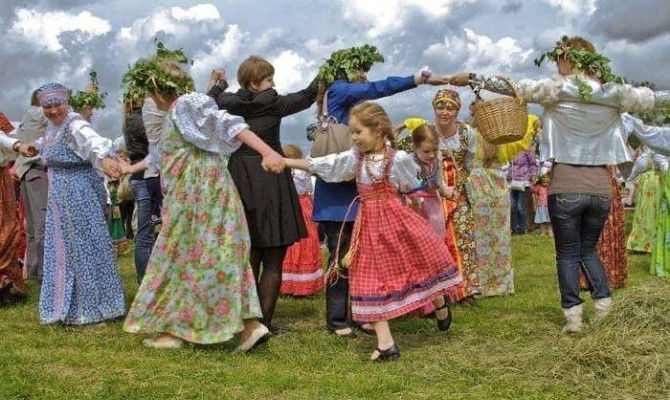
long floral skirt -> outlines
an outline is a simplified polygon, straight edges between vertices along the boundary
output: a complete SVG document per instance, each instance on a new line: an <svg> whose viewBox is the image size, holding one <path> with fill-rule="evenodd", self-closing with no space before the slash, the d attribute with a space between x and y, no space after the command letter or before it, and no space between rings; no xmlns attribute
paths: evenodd
<svg viewBox="0 0 670 400"><path fill-rule="evenodd" d="M656 242L658 212L661 195L661 177L658 171L648 171L640 176L637 185L637 190L635 208L631 232L628 238L627 245L627 250L642 252L651 253Z"/></svg>
<svg viewBox="0 0 670 400"><path fill-rule="evenodd" d="M457 264L459 272L465 283L463 290L456 300L459 301L467 297L473 296L479 293L479 286L476 259L476 248L474 240L473 218L473 214L467 198L467 194L461 194L455 202L449 199L443 199L443 204L446 221L446 227L447 235L445 238L445 242Z"/></svg>
<svg viewBox="0 0 670 400"><path fill-rule="evenodd" d="M243 329L243 320L261 317L255 282L249 262L250 239L242 203L226 165L225 157L203 151L182 140L180 134L174 128L166 131L162 139L163 161L162 175L167 190L162 209L163 225L152 252L144 278L125 321L124 331L134 333L167 333L193 343L208 344L226 342Z"/></svg>
<svg viewBox="0 0 670 400"><path fill-rule="evenodd" d="M7 167L0 167L0 289L14 290L24 294L26 290L22 276L22 272L18 265L18 256L17 251L19 247L20 239L20 230L12 179L10 175Z"/></svg>
<svg viewBox="0 0 670 400"><path fill-rule="evenodd" d="M655 275L662 277L670 277L670 173L666 173L662 179L661 194L659 205L657 224L656 242L652 254L650 272Z"/></svg>
<svg viewBox="0 0 670 400"><path fill-rule="evenodd" d="M505 295L514 293L514 271L512 265L511 251L510 222L510 197L507 183L504 178L496 175L495 170L480 168L474 168L470 175L472 191L470 195L474 217L474 236L476 247L476 260L478 268L479 296L483 297Z"/></svg>

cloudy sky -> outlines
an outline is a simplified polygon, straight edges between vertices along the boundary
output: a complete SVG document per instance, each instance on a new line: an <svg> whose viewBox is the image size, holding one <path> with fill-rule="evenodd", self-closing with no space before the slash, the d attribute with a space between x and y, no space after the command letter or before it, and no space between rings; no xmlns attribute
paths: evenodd
<svg viewBox="0 0 670 400"><path fill-rule="evenodd" d="M228 0L207 2L203 0L156 0L151 2L132 0L2 0L0 11L0 109L15 121L20 120L27 108L31 91L48 81L58 81L74 89L84 89L90 68L97 69L102 89L108 91L107 108L94 115L94 126L106 137L120 136L122 123L120 79L129 64L153 51L153 41L156 36L172 48L182 47L195 62L191 69L198 89L204 91L211 68L226 68L233 90L238 87L234 79L238 64L250 54L261 55L272 62L276 70L276 88L281 94L299 90L311 80L323 59L339 48L368 43L378 45L387 62L375 66L369 74L370 79L380 79L390 75L407 76L428 65L436 73L453 74L464 70L522 78L551 74L555 71L549 65L538 70L532 62L537 55L551 47L561 35L581 35L592 39L599 50L611 58L615 73L634 81L652 81L659 88L670 88L670 1L664 0L317 0ZM430 100L435 88L422 87L381 101L396 122L409 115L431 116ZM314 108L284 120L282 127L283 142L307 145L304 132L314 113ZM472 96L465 90L461 90L465 102Z"/></svg>

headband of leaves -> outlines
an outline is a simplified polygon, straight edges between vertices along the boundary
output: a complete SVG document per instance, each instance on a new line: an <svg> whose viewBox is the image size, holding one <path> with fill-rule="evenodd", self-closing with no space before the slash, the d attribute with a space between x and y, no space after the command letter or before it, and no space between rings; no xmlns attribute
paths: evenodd
<svg viewBox="0 0 670 400"><path fill-rule="evenodd" d="M374 63L379 62L384 62L384 58L379 52L376 46L366 44L362 46L342 49L332 53L330 58L319 68L318 78L327 86L331 84L336 80L341 79L354 80L361 69L366 72L370 70Z"/></svg>
<svg viewBox="0 0 670 400"><path fill-rule="evenodd" d="M169 73L165 67L165 62L174 62L181 65L193 64L193 60L188 59L182 49L172 50L168 49L162 42L156 42L156 54L149 58L141 59L136 62L124 75L122 79L122 85L125 89L123 98L125 103L131 105L131 107L138 107L142 105L145 98L150 94L155 92L165 95L170 95L179 96L194 90L194 81L187 73L182 76L175 76Z"/></svg>
<svg viewBox="0 0 670 400"><path fill-rule="evenodd" d="M569 45L567 36L563 36L553 49L544 53L534 60L534 64L539 68L546 58L557 63L559 58L564 57L569 61L573 69L597 77L604 83L612 82L623 83L623 79L613 74L609 64L610 60L606 57L598 53L589 51L578 47ZM577 84L579 89L580 97L585 100L589 100L592 90L590 86L581 79L577 78Z"/></svg>
<svg viewBox="0 0 670 400"><path fill-rule="evenodd" d="M76 110L82 110L86 108L95 109L104 109L105 107L104 100L107 95L107 92L99 93L99 85L97 77L97 72L94 70L89 71L90 83L84 91L78 91L70 96L68 102L71 107Z"/></svg>

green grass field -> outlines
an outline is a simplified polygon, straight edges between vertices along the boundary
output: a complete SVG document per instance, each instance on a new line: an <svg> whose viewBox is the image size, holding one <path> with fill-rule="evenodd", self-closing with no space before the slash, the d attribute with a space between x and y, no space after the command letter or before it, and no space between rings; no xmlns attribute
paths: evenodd
<svg viewBox="0 0 670 400"><path fill-rule="evenodd" d="M643 303L641 310L655 310L655 326L643 318L637 327L618 322L588 327L584 333L567 337L559 332L562 324L554 262L553 244L550 239L533 234L513 238L516 294L503 298L476 300L472 307L455 307L453 328L446 334L439 333L432 319L404 319L393 321L391 326L403 354L399 363L373 364L367 360L376 343L373 337L362 337L349 341L336 338L324 329L324 295L308 300L280 299L277 309L277 322L291 331L271 339L268 345L248 355L230 354L236 343L211 347L195 346L177 350L144 349L140 343L145 336L122 333L122 320L97 328L40 327L37 312L38 295L34 283L27 304L0 310L0 399L597 399L670 399L670 315L661 309L670 297L669 283L648 274L649 256L630 255L628 288L615 292L615 307L641 303L635 291L650 290L657 303ZM131 252L119 257L129 305L137 289ZM593 312L592 302L587 301L587 319ZM629 295L635 302L623 303Z"/></svg>

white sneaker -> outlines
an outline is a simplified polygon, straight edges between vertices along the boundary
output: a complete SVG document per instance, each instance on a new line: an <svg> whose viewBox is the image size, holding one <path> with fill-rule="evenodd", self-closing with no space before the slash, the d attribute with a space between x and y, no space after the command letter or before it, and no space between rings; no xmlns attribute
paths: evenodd
<svg viewBox="0 0 670 400"><path fill-rule="evenodd" d="M563 309L564 316L565 316L567 321L562 330L563 333L577 333L581 331L582 325L582 314L583 312L581 303L579 305L572 307L568 309Z"/></svg>
<svg viewBox="0 0 670 400"><path fill-rule="evenodd" d="M236 348L235 352L247 352L253 349L255 346L264 342L272 335L266 326L261 323L249 336L247 339Z"/></svg>
<svg viewBox="0 0 670 400"><path fill-rule="evenodd" d="M172 338L158 340L156 339L147 339L143 340L142 345L148 348L165 349L180 349L183 345L183 340L175 337L170 337Z"/></svg>
<svg viewBox="0 0 670 400"><path fill-rule="evenodd" d="M592 323L596 323L600 321L608 315L611 310L612 305L612 301L611 297L606 297L608 298L603 298L594 300L595 312L594 319L593 317Z"/></svg>

